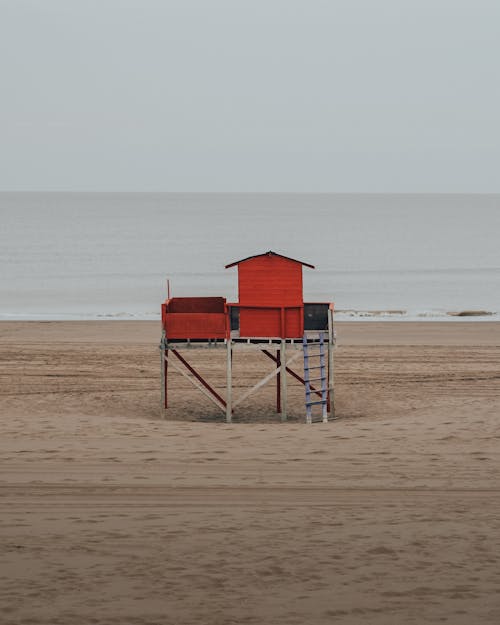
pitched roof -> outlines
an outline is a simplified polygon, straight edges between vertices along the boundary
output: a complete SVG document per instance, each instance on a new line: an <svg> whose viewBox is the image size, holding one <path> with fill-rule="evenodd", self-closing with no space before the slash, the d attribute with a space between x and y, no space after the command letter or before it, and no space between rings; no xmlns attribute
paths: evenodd
<svg viewBox="0 0 500 625"><path fill-rule="evenodd" d="M279 254L270 250L264 253L251 256L245 258L231 263L225 266L225 268L230 268L239 264L257 257L266 256L274 256L278 257L283 258L290 261L295 262L310 268L315 269L314 265L301 261Z"/></svg>

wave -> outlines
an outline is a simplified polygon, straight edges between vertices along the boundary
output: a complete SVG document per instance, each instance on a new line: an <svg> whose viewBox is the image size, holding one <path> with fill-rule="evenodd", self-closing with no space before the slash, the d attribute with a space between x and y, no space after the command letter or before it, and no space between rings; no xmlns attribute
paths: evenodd
<svg viewBox="0 0 500 625"><path fill-rule="evenodd" d="M337 309L334 315L335 321L402 321L444 321L448 322L459 321L500 321L500 312L481 310L468 310L456 311L434 310L415 311L405 310L375 310ZM80 313L58 312L30 312L0 313L0 321L63 321L106 320L112 321L129 320L144 320L159 321L161 316L159 311L139 312L117 311L113 312L96 312Z"/></svg>
<svg viewBox="0 0 500 625"><path fill-rule="evenodd" d="M335 319L338 321L449 321L464 321L468 320L481 321L500 321L500 312L481 310L447 311L443 310L429 310L419 311L397 310L339 310L335 310Z"/></svg>

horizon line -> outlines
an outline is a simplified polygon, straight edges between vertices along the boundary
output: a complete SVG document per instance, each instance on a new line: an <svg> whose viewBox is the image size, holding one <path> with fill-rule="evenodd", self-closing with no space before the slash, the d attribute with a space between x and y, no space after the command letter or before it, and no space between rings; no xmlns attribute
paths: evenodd
<svg viewBox="0 0 500 625"><path fill-rule="evenodd" d="M368 196L381 195L391 195L396 196L419 195L436 196L445 195L449 196L456 195L500 195L500 191L276 191L251 191L247 190L239 191L215 190L207 191L203 190L199 191L181 190L126 190L108 189L104 190L76 189L0 189L0 194L38 194L42 193L51 194L75 193L80 194L161 194L184 195L364 195Z"/></svg>

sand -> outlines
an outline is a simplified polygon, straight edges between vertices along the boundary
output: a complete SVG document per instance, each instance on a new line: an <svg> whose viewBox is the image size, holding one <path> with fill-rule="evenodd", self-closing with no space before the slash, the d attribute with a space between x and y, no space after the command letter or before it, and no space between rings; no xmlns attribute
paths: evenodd
<svg viewBox="0 0 500 625"><path fill-rule="evenodd" d="M238 423L225 425L215 407L174 373L168 421L159 420L158 325L148 322L1 322L0 327L0 623L4 624L261 624L394 624L447 623L468 625L500 623L500 324L492 322L406 323L339 323L336 374L338 420L327 424L302 425L303 389L291 384L291 421L282 425L273 413L272 385L242 405ZM236 396L273 365L257 353L235 356ZM224 352L199 350L187 355L218 387L223 383Z"/></svg>

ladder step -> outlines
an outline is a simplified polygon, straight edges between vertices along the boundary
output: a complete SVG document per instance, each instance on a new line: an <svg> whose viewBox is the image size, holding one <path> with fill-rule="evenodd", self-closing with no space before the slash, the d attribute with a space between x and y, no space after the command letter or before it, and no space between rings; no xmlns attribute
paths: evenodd
<svg viewBox="0 0 500 625"><path fill-rule="evenodd" d="M318 377L314 378L310 378L308 381L306 378L306 383L321 381L326 381L326 377Z"/></svg>
<svg viewBox="0 0 500 625"><path fill-rule="evenodd" d="M325 400L321 400L309 402L306 401L306 406L319 405L319 404L326 405L327 401L326 398Z"/></svg>
<svg viewBox="0 0 500 625"><path fill-rule="evenodd" d="M317 365L319 366L315 366L307 367L307 370L310 370L321 369L325 368L325 365Z"/></svg>

